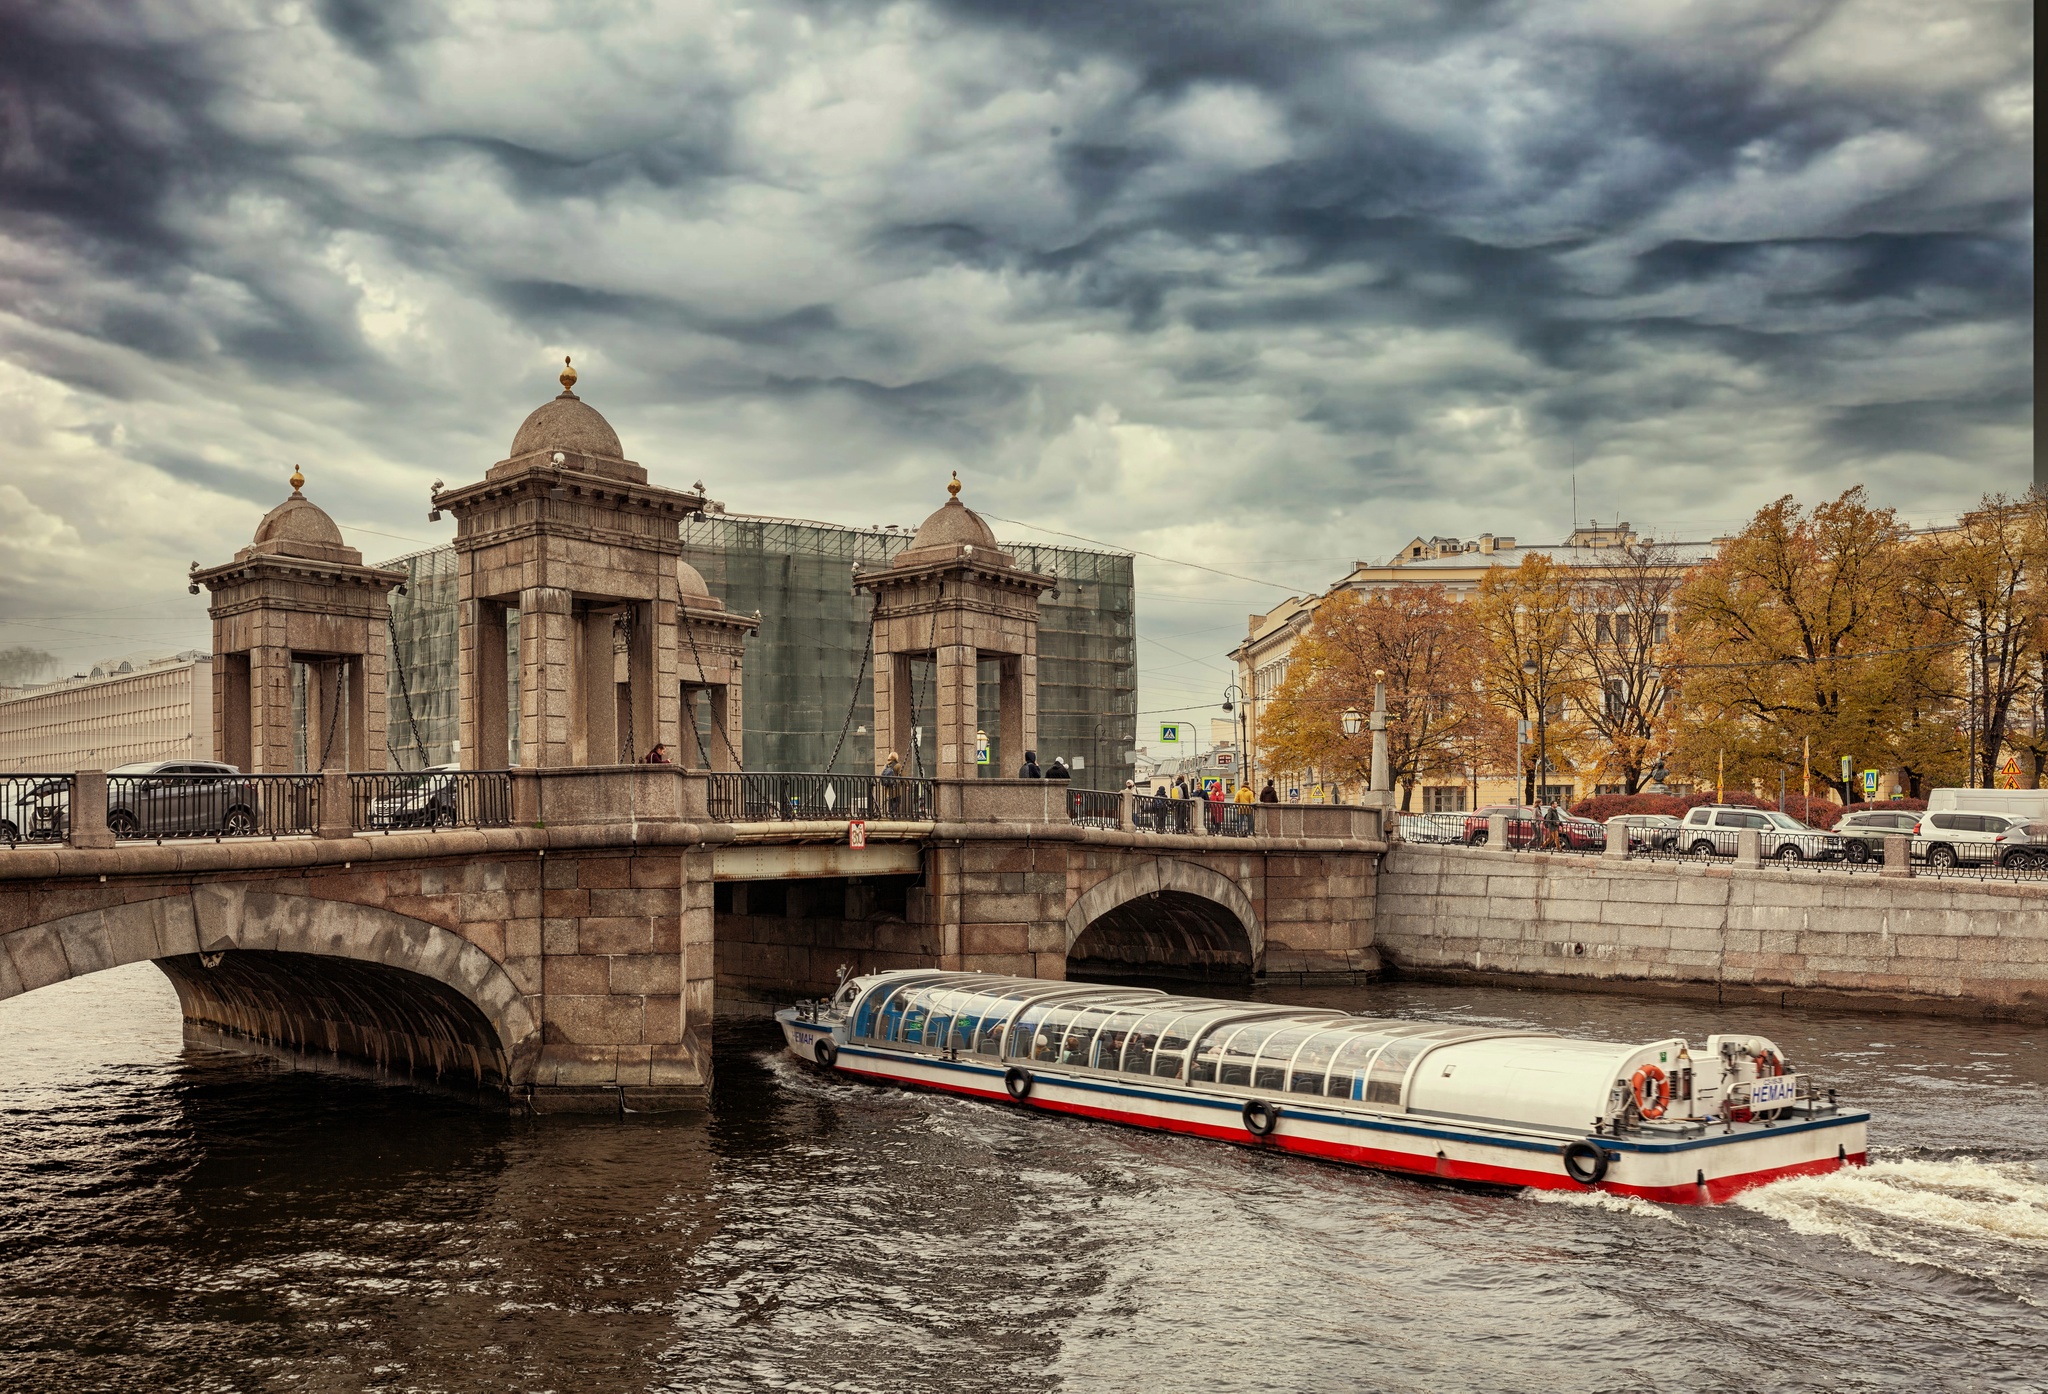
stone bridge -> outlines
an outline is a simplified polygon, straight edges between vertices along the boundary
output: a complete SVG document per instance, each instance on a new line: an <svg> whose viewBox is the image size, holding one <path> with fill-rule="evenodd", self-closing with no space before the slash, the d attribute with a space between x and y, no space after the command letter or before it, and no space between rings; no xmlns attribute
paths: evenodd
<svg viewBox="0 0 2048 1394"><path fill-rule="evenodd" d="M286 1049L331 1053L412 1075L481 1088L539 1111L664 1110L701 1103L709 1087L713 1015L828 991L840 969L932 966L1064 978L1069 972L1209 979L1363 974L1375 970L1373 891L1383 845L1377 810L1287 805L1235 809L1227 831L1197 817L1186 834L1139 831L1128 797L1092 795L1096 817L1077 822L1065 786L1041 781L937 780L922 818L864 822L865 846L850 846L850 819L713 821L706 775L662 765L514 771L511 826L361 833L341 822L310 836L120 843L88 830L71 845L28 844L0 851L0 998L143 959L172 979L189 1027ZM78 776L74 826L103 827L105 779ZM323 807L348 808L347 775L329 771Z"/></svg>

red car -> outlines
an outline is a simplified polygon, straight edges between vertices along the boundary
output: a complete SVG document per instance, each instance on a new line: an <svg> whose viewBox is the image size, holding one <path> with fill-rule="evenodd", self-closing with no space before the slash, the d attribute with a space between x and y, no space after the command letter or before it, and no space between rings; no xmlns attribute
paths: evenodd
<svg viewBox="0 0 2048 1394"><path fill-rule="evenodd" d="M1489 819L1497 814L1507 817L1507 845L1511 848L1537 847L1541 840L1546 809L1525 805L1491 805L1474 811L1465 818L1463 839L1468 846L1485 846L1489 840ZM1589 851L1605 850L1606 842L1605 829L1600 823L1559 812L1558 840L1566 850Z"/></svg>

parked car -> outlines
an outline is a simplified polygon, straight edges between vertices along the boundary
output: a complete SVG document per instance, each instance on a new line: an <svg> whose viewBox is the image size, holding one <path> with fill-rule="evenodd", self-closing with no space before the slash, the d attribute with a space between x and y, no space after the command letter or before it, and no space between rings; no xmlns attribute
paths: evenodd
<svg viewBox="0 0 2048 1394"><path fill-rule="evenodd" d="M1841 859L1844 851L1841 837L1816 830L1781 812L1736 806L1704 805L1688 810L1678 837L1679 844L1692 855L1735 856L1740 831L1756 830L1763 858L1785 861Z"/></svg>
<svg viewBox="0 0 2048 1394"><path fill-rule="evenodd" d="M413 774L387 776L380 793L369 801L366 818L367 826L374 829L406 827L451 827L458 822L458 781L451 773L460 770L460 764L450 763L427 767Z"/></svg>
<svg viewBox="0 0 2048 1394"><path fill-rule="evenodd" d="M1997 846L1994 862L1998 867L2019 871L2048 871L2048 822L2030 821L2014 824L2008 828L2003 842Z"/></svg>
<svg viewBox="0 0 2048 1394"><path fill-rule="evenodd" d="M1626 814L1614 819L1627 827L1630 849L1647 848L1651 850L1669 850L1676 847L1682 822L1678 817L1666 814Z"/></svg>
<svg viewBox="0 0 2048 1394"><path fill-rule="evenodd" d="M256 784L231 764L202 761L157 761L120 766L108 772L108 828L118 838L203 834L244 837L257 831L262 803Z"/></svg>
<svg viewBox="0 0 2048 1394"><path fill-rule="evenodd" d="M1860 864L1883 857L1884 837L1894 835L1913 836L1922 815L1912 810L1863 810L1846 814L1835 826L1834 833L1842 838L1843 854L1848 862Z"/></svg>
<svg viewBox="0 0 2048 1394"><path fill-rule="evenodd" d="M29 784L25 781L6 780L14 807L0 812L0 841L11 843L27 840L46 840L63 837L62 809L68 800L70 784L67 779L51 779Z"/></svg>
<svg viewBox="0 0 2048 1394"><path fill-rule="evenodd" d="M1931 866L1942 867L1994 863L2010 829L2027 821L2022 815L1952 811L1930 811L1920 817L1916 837L1924 841L1923 859Z"/></svg>
<svg viewBox="0 0 2048 1394"><path fill-rule="evenodd" d="M1466 816L1464 826L1464 841L1469 846L1487 845L1490 837L1488 820L1496 814L1507 817L1507 845L1511 848L1526 848L1539 846L1548 809L1526 805L1493 805L1481 808ZM1605 829L1600 823L1560 812L1559 842L1567 850L1602 851L1606 845Z"/></svg>

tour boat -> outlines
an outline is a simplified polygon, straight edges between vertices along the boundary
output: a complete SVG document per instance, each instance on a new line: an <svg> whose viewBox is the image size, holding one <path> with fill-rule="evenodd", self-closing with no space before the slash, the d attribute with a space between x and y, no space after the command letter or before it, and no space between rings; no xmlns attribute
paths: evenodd
<svg viewBox="0 0 2048 1394"><path fill-rule="evenodd" d="M1775 1043L1758 1035L1711 1035L1697 1052L1681 1037L1628 1046L1521 1030L1347 1015L1339 1011L1178 996L1149 989L914 969L852 977L829 998L776 1013L792 1054L842 1074L1454 1181L1561 1190L1597 1190L1669 1203L1711 1203L1777 1178L1824 1173L1866 1161L1868 1113L1847 1108L1791 1070Z"/></svg>

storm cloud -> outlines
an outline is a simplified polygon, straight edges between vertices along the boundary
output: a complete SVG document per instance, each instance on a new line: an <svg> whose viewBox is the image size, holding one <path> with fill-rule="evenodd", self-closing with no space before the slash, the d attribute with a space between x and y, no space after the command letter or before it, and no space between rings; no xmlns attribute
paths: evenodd
<svg viewBox="0 0 2048 1394"><path fill-rule="evenodd" d="M1261 578L1267 586L1141 561L1143 708L1211 700L1245 616L1422 533L1556 539L1580 516L1621 516L1668 536L1711 536L1784 491L1817 498L1857 482L1916 519L2026 484L2031 449L2032 13L2029 5L1730 0L1707 3L758 3L754 4L70 3L0 9L0 396L8 426L0 530L0 640L91 656L204 642L203 603L183 595L183 568L241 546L293 466L372 559L442 540L423 514L428 483L479 476L572 353L584 393L661 483L704 481L731 510L914 525L957 468L969 502L994 514Z"/></svg>

